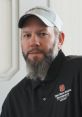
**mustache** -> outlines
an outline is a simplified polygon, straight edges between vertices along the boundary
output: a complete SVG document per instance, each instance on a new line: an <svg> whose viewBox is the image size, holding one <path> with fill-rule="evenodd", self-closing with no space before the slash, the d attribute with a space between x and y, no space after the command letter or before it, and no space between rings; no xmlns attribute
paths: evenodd
<svg viewBox="0 0 82 117"><path fill-rule="evenodd" d="M34 52L32 51L36 51L44 54L44 57L46 53L45 53L43 49L39 48L29 48L26 53L26 54L22 51L23 56L26 61L27 58L29 53Z"/></svg>
<svg viewBox="0 0 82 117"><path fill-rule="evenodd" d="M27 55L32 52L35 51L45 54L44 50L40 48L30 48L27 50L27 54L25 55Z"/></svg>

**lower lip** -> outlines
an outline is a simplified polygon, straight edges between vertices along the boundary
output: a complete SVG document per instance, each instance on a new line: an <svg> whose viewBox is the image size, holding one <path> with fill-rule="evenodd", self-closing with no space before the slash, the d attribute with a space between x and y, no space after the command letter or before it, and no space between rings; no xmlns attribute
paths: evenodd
<svg viewBox="0 0 82 117"><path fill-rule="evenodd" d="M41 54L41 52L29 52L31 53L27 53L30 54Z"/></svg>
<svg viewBox="0 0 82 117"><path fill-rule="evenodd" d="M43 53L35 52L33 53L28 53L31 54L41 54Z"/></svg>

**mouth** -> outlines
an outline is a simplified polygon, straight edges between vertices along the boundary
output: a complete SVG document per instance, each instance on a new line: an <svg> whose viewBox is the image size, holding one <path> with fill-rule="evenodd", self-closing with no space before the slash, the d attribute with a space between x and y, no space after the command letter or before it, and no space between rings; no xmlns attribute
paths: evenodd
<svg viewBox="0 0 82 117"><path fill-rule="evenodd" d="M43 54L40 52L30 52L32 53L27 53L30 54Z"/></svg>
<svg viewBox="0 0 82 117"><path fill-rule="evenodd" d="M41 51L34 50L32 51L31 51L27 54L41 54L42 52Z"/></svg>

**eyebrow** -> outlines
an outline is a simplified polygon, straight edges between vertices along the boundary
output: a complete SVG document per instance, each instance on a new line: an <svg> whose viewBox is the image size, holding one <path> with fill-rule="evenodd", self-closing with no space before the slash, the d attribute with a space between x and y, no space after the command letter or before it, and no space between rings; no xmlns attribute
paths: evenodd
<svg viewBox="0 0 82 117"><path fill-rule="evenodd" d="M36 32L38 32L47 31L46 27L44 27L42 28L35 31ZM23 33L30 33L32 31L28 30L22 30Z"/></svg>

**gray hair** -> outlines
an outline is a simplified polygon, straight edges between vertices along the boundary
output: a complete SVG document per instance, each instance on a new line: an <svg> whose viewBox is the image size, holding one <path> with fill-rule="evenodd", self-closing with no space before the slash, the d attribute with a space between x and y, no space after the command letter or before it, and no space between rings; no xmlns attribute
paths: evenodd
<svg viewBox="0 0 82 117"><path fill-rule="evenodd" d="M57 27L55 25L54 30L55 33L57 37L58 39L61 33Z"/></svg>

